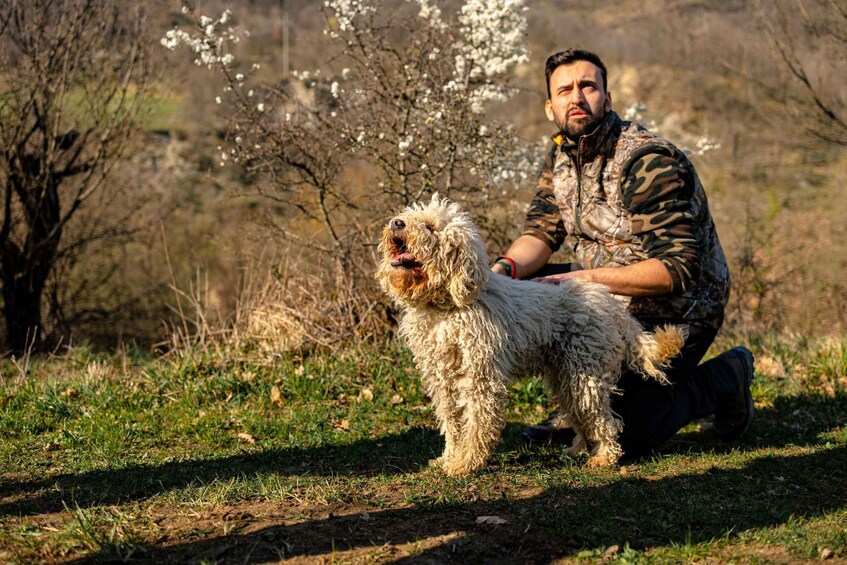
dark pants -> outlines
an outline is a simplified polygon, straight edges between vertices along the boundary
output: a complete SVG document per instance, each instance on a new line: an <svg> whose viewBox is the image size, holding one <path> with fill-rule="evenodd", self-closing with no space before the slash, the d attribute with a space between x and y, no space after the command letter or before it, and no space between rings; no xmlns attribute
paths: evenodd
<svg viewBox="0 0 847 565"><path fill-rule="evenodd" d="M713 359L701 365L698 364L715 338L717 330L688 325L687 338L680 354L665 371L671 385L662 384L652 379L646 379L640 374L629 371L623 373L617 385L624 394L613 396L612 405L613 411L622 418L624 425L620 440L626 456L637 456L646 454L663 443L691 421L713 414L716 406L716 396L726 388L734 386L733 382L723 383L725 370L720 359ZM645 323L649 329L653 324Z"/></svg>
<svg viewBox="0 0 847 565"><path fill-rule="evenodd" d="M699 364L715 338L717 330L689 325L674 324L688 330L688 335L680 355L675 358L666 372L670 385L663 384L633 372L623 372L618 384L623 394L612 396L613 411L622 418L624 426L620 439L623 450L627 456L638 456L648 453L663 443L691 421L713 414L716 406L716 395L732 392L736 386L736 380L721 359L713 359L703 364ZM532 276L542 276L579 270L577 265L563 265L549 264ZM642 325L649 330L669 321L641 320Z"/></svg>

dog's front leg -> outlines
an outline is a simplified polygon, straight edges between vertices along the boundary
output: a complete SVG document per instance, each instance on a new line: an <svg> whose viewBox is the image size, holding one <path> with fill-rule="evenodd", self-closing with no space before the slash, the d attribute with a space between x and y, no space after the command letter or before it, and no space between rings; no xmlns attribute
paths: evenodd
<svg viewBox="0 0 847 565"><path fill-rule="evenodd" d="M450 389L443 384L431 391L433 407L440 431L445 438L445 449L440 457L430 460L430 465L443 468L446 461L451 459L460 432L461 422L461 410L457 407L456 398Z"/></svg>
<svg viewBox="0 0 847 565"><path fill-rule="evenodd" d="M449 476L465 476L481 469L494 450L499 441L504 421L504 412L507 401L507 389L502 380L496 377L484 378L484 375L477 374L472 377L465 377L456 383L455 392L458 398L457 405L462 411L453 413L461 418L457 428L458 432L448 456L446 452L442 467Z"/></svg>

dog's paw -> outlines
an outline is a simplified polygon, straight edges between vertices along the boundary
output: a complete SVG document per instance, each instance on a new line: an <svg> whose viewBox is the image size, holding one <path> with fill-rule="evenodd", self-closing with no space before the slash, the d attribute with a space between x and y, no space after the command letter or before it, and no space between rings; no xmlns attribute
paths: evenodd
<svg viewBox="0 0 847 565"><path fill-rule="evenodd" d="M444 467L444 458L443 456L439 456L439 457L431 459L428 462L429 467L442 468Z"/></svg>
<svg viewBox="0 0 847 565"><path fill-rule="evenodd" d="M447 475L451 477L465 477L479 470L484 466L484 462L480 464L470 463L466 461L456 460L450 460L442 463L442 468Z"/></svg>
<svg viewBox="0 0 847 565"><path fill-rule="evenodd" d="M587 466L593 468L598 468L611 467L617 465L617 458L606 454L601 455L595 455L589 458L587 462Z"/></svg>
<svg viewBox="0 0 847 565"><path fill-rule="evenodd" d="M455 478L468 476L476 470L470 468L466 466L458 465L445 465L443 469L446 475Z"/></svg>

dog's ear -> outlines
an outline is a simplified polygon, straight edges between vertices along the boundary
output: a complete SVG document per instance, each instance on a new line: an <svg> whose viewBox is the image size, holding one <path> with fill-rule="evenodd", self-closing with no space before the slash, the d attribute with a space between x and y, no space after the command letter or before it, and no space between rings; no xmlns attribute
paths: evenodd
<svg viewBox="0 0 847 565"><path fill-rule="evenodd" d="M453 222L442 232L442 243L446 248L448 259L449 279L448 290L453 303L458 307L464 307L474 302L477 298L488 279L489 273L487 256L481 236L469 218L461 218L465 221Z"/></svg>

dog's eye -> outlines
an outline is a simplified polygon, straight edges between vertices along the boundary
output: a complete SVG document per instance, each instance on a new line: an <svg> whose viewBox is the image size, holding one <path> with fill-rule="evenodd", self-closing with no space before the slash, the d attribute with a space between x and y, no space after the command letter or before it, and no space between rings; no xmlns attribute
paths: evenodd
<svg viewBox="0 0 847 565"><path fill-rule="evenodd" d="M435 231L435 230L434 226L428 224L424 224L424 226L430 233L434 233Z"/></svg>

